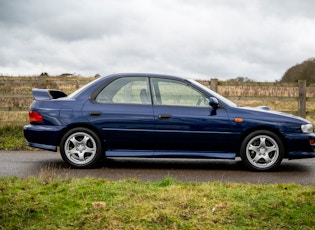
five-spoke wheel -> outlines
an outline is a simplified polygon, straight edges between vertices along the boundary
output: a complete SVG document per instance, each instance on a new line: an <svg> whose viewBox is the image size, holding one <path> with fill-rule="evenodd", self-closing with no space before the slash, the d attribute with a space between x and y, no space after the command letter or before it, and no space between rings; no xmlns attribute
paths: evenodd
<svg viewBox="0 0 315 230"><path fill-rule="evenodd" d="M240 155L245 165L250 169L256 171L266 171L273 170L282 162L284 152L284 148L281 140L275 133L265 130L259 130L261 131L256 131L248 135L244 140L241 146Z"/></svg>
<svg viewBox="0 0 315 230"><path fill-rule="evenodd" d="M101 142L96 134L90 130L85 128L74 128L66 133L63 137L61 141L60 147L60 151L61 155L65 162L74 167L79 168L86 168L93 167L99 160L103 154Z"/></svg>

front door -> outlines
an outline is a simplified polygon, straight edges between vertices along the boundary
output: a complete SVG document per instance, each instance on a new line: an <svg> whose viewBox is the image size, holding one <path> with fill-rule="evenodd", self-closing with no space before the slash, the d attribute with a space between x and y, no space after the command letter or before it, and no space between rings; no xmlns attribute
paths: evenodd
<svg viewBox="0 0 315 230"><path fill-rule="evenodd" d="M175 150L196 152L200 151L215 152L229 152L229 132L230 124L226 110L222 108L218 108L215 112L209 105L209 95L205 95L197 89L192 87L188 82L175 80L151 78L151 85L153 94L154 110L155 130L156 150Z"/></svg>

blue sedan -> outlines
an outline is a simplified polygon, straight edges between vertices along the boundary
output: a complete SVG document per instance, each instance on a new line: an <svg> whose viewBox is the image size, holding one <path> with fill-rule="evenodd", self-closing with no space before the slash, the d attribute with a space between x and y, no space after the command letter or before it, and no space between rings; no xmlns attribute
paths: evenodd
<svg viewBox="0 0 315 230"><path fill-rule="evenodd" d="M99 78L69 95L58 90L40 89L32 89L34 100L30 107L29 115L30 123L24 127L24 134L28 146L54 151L59 147L62 158L69 165L76 168L88 168L93 167L102 159L106 161L106 157L173 157L234 159L239 156L244 164L249 170L260 171L276 170L283 158L293 159L315 157L315 137L312 123L302 118L270 110L266 107L254 108L240 107L213 91L195 81L173 76L153 74L115 74Z"/></svg>

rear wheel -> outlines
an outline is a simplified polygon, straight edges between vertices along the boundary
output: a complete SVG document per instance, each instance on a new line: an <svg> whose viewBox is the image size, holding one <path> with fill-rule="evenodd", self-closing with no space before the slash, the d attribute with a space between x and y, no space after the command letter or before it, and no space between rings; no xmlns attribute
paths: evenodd
<svg viewBox="0 0 315 230"><path fill-rule="evenodd" d="M96 134L90 130L86 128L74 128L66 133L63 137L61 141L60 148L60 152L63 159L67 164L73 167L78 168L90 168L96 165L96 164L100 159L104 153L103 152L102 144L100 140Z"/></svg>
<svg viewBox="0 0 315 230"><path fill-rule="evenodd" d="M278 167L282 160L284 155L284 149L283 144L281 140L275 133L265 130L259 130L261 131L256 131L248 135L244 140L241 146L240 151L240 155L245 166L251 170L256 171L269 171L274 170Z"/></svg>

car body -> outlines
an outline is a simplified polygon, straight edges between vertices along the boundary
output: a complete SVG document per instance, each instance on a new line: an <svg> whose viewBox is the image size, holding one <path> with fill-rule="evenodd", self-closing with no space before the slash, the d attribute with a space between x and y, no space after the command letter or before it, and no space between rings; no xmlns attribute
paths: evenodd
<svg viewBox="0 0 315 230"><path fill-rule="evenodd" d="M148 74L126 73L124 74L115 74L99 78L93 81L69 95L58 90L40 89L33 89L34 100L29 110L30 124L24 127L24 135L29 146L54 151L60 147L60 153L65 162L71 166L78 168L87 168L95 166L102 158L111 157L174 157L234 159L240 156L246 167L256 171L275 170L284 158L294 159L301 158L315 157L313 125L310 121L292 115L270 110L266 107L252 108L238 106L222 96L195 81L174 76L155 74Z"/></svg>

